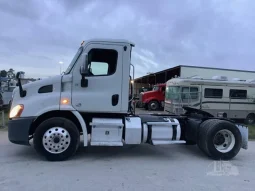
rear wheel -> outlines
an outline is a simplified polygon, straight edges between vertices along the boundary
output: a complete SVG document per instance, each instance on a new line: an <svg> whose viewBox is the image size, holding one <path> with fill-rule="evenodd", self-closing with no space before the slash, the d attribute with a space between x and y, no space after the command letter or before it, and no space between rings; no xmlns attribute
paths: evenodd
<svg viewBox="0 0 255 191"><path fill-rule="evenodd" d="M251 124L255 124L255 114L253 113L251 113L246 117L245 122L245 123L251 125Z"/></svg>
<svg viewBox="0 0 255 191"><path fill-rule="evenodd" d="M41 123L37 128L34 135L34 141L33 139L35 149L40 155L44 156L47 160L52 161L60 161L65 160L74 155L78 148L80 140L80 135L78 130L75 124L71 121L67 119L59 117L55 117L47 120Z"/></svg>
<svg viewBox="0 0 255 191"><path fill-rule="evenodd" d="M199 139L198 144L200 149L211 158L218 160L220 159L227 160L234 158L240 150L241 148L242 143L242 139L241 134L238 128L232 123L227 121L215 119L211 119L202 123L199 130Z"/></svg>

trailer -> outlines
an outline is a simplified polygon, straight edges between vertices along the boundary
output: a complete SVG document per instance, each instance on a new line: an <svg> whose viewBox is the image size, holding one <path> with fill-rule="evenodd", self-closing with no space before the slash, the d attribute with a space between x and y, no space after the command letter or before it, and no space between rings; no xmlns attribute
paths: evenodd
<svg viewBox="0 0 255 191"><path fill-rule="evenodd" d="M8 125L8 135L10 142L22 145L32 145L38 153L50 161L58 161L67 160L75 154L80 144L80 136L84 137L82 146L117 146L147 144L154 145L185 144L195 144L209 157L213 159L233 159L241 149L248 149L248 127L236 124L227 119L214 117L208 113L187 107L186 112L182 115L146 114L140 115L135 113L135 109L133 105L134 91L133 83L135 67L131 62L132 50L134 43L124 40L100 39L92 39L82 43L64 74L22 85L20 80L24 77L21 73L17 72L18 86L13 92Z"/></svg>

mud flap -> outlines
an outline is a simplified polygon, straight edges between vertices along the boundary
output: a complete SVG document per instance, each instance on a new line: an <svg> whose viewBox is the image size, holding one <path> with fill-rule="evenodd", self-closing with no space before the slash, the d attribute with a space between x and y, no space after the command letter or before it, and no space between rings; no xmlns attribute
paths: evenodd
<svg viewBox="0 0 255 191"><path fill-rule="evenodd" d="M248 133L249 135L248 131L248 127L243 125L236 124L236 125L240 131L242 136L242 148L247 150L248 148Z"/></svg>

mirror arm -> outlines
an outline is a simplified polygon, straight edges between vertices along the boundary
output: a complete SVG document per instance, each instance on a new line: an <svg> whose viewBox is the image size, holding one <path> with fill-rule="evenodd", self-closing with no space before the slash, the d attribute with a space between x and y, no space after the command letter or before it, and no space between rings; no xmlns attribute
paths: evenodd
<svg viewBox="0 0 255 191"><path fill-rule="evenodd" d="M81 87L87 87L88 85L88 79L86 79L84 74L82 74L81 83Z"/></svg>

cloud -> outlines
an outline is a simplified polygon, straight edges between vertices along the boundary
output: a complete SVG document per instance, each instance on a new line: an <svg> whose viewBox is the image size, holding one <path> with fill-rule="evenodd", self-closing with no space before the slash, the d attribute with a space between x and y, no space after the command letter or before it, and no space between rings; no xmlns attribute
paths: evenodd
<svg viewBox="0 0 255 191"><path fill-rule="evenodd" d="M159 2L150 0L131 0L127 1L113 0L76 0L72 1L66 0L25 1L14 0L10 1L0 1L0 20L1 24L0 39L0 67L4 69L12 68L25 71L27 76L40 77L58 74L60 69L58 63L61 59L64 63L63 67L67 67L78 48L81 41L91 38L123 38L135 42L136 46L133 50L132 62L136 65L136 78L149 72L157 71L181 64L216 67L251 70L255 69L253 62L255 58L255 51L253 47L255 40L255 25L253 20L255 4L252 0L234 1L210 0L206 1L200 0L188 0L176 1L163 0Z"/></svg>

